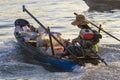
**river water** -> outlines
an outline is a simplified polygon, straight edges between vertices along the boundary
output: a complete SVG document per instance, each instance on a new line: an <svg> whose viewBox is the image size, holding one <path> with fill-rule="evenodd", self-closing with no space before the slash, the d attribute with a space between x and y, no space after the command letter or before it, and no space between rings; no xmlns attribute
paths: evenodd
<svg viewBox="0 0 120 80"><path fill-rule="evenodd" d="M19 18L23 18L29 20L32 25L39 26L27 13L23 12L22 11L22 5L26 5L26 8L41 22L47 27L50 26L52 31L62 32L62 37L71 39L75 38L78 34L79 30L76 26L72 26L71 23L75 18L76 17L72 14L75 12L85 15L87 19L97 25L102 24L102 28L111 34L118 38L120 38L120 25L119 27L120 19L120 7L114 7L114 5L111 5L112 3L109 2L110 4L112 8L107 8L110 6L105 6L105 2L103 7L101 4L103 3L95 3L99 5L99 7L100 8L94 8L95 6L98 7L98 6L95 5L91 7L89 6L91 5L93 0L85 0L86 2L82 0L0 0L0 52L0 80L119 80L120 78L120 42L110 37L104 33L102 32L100 33L104 36L103 37L100 42L99 45L101 56L109 65L109 66L100 65L96 66L93 66L89 64L85 67L81 69L78 73L74 72L67 72L56 70L55 71L53 67L46 67L37 62L33 60L31 60L24 55L22 54L26 53L18 44L13 34L14 30L14 21Z"/></svg>

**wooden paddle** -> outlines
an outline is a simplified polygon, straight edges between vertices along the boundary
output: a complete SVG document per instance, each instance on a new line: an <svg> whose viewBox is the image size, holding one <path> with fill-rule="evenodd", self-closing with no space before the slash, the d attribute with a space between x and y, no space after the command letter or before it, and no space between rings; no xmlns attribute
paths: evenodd
<svg viewBox="0 0 120 80"><path fill-rule="evenodd" d="M48 30L50 43L52 54L55 55L54 50L52 39L50 33L50 28L48 26Z"/></svg>
<svg viewBox="0 0 120 80"><path fill-rule="evenodd" d="M107 67L108 64L104 61L105 60L101 58L97 53L98 52L95 52L91 47L90 49L93 53L94 54L98 57L98 59L102 61Z"/></svg>
<svg viewBox="0 0 120 80"><path fill-rule="evenodd" d="M87 21L95 27L104 32L105 33L118 41L120 41L120 39L119 39L116 37L112 35L106 31L99 27L93 23L87 20ZM77 15L79 14L75 13L73 14Z"/></svg>
<svg viewBox="0 0 120 80"><path fill-rule="evenodd" d="M47 28L40 22L28 11L25 7L25 5L23 5L23 12L27 12L39 25L52 36L60 45L64 47L64 49L68 51L74 58L75 59L77 59L77 56L73 55L75 54L73 53L62 44L55 36L49 33Z"/></svg>

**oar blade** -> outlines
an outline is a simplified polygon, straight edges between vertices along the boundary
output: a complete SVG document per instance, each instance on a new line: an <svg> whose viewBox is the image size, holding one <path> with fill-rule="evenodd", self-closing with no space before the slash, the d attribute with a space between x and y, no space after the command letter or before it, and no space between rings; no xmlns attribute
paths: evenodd
<svg viewBox="0 0 120 80"><path fill-rule="evenodd" d="M22 8L23 8L23 12L27 11L26 10L25 5L23 5Z"/></svg>

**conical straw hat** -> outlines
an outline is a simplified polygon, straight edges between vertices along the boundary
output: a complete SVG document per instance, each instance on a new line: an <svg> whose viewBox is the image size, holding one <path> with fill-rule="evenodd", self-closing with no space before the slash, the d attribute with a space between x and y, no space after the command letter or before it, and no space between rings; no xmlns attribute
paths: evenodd
<svg viewBox="0 0 120 80"><path fill-rule="evenodd" d="M77 15L79 14L75 14L76 16L76 20L75 20L70 24L75 25L85 25L89 23L85 18L85 16L81 14Z"/></svg>

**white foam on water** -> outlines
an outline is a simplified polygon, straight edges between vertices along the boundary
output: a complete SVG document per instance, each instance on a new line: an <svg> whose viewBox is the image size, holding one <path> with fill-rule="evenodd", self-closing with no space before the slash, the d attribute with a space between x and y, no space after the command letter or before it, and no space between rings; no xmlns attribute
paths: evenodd
<svg viewBox="0 0 120 80"><path fill-rule="evenodd" d="M73 72L75 72L84 73L85 71L85 67L77 65L73 67Z"/></svg>
<svg viewBox="0 0 120 80"><path fill-rule="evenodd" d="M105 79L110 80L119 80L120 76L119 77L120 73L119 74L120 70L120 66L117 65L120 64L120 62L116 62L114 63L113 61L111 64L110 62L108 66L98 66L91 69L92 68L87 69L86 73L85 73L83 78L81 79L84 80L107 80Z"/></svg>

